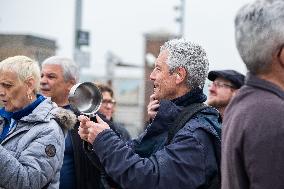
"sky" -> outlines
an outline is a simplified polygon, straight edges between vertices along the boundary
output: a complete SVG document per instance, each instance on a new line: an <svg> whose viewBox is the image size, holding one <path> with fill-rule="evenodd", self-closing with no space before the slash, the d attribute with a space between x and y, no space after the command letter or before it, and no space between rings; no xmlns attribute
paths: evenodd
<svg viewBox="0 0 284 189"><path fill-rule="evenodd" d="M82 0L83 4L82 15L82 29L90 32L90 46L81 49L90 53L91 67L83 71L102 76L106 75L106 56L107 52L111 52L121 59L123 62L138 65L143 65L144 57L144 46L145 48L144 35L147 33L162 31L176 34L179 30L179 24L174 20L178 17L179 12L174 10L174 6L180 6L180 0ZM234 69L246 74L246 69L240 58L235 46L234 35L234 16L243 4L253 1L251 0L220 0L216 1L208 0L186 0L185 6L184 37L189 40L200 44L204 47L208 54L210 65L210 70L217 69ZM0 33L4 33L29 34L50 39L56 40L57 44L57 55L64 56L73 57L74 39L75 0L0 0Z"/></svg>

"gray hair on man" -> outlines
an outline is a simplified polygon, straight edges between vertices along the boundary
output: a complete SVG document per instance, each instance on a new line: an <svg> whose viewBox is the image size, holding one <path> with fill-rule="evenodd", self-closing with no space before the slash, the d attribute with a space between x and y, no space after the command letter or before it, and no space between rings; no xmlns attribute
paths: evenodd
<svg viewBox="0 0 284 189"><path fill-rule="evenodd" d="M235 19L235 37L238 50L248 70L252 73L257 74L265 72L267 68L272 61L272 54L283 47L284 41L284 0L258 0L254 2L246 5L239 10Z"/></svg>
<svg viewBox="0 0 284 189"><path fill-rule="evenodd" d="M76 82L76 84L79 80L79 69L75 62L72 60L68 58L57 56L53 56L46 59L42 62L42 66L47 65L53 64L54 65L58 65L62 67L64 80L66 81L71 80L75 80Z"/></svg>
<svg viewBox="0 0 284 189"><path fill-rule="evenodd" d="M203 88L208 72L209 63L208 60L205 50L199 45L185 40L186 39L174 39L167 42L162 46L161 47L160 51L167 50L169 54L168 60L167 63L169 67L170 73L174 72L175 68L182 67L186 70L187 74L187 84L192 88Z"/></svg>
<svg viewBox="0 0 284 189"><path fill-rule="evenodd" d="M18 55L20 56L16 56L10 57L0 62L0 70L9 70L9 71L17 73L19 80L23 82L27 79L31 77L34 79L35 83L35 87L34 91L35 95L39 90L40 82L40 68L38 62L37 62L26 56Z"/></svg>

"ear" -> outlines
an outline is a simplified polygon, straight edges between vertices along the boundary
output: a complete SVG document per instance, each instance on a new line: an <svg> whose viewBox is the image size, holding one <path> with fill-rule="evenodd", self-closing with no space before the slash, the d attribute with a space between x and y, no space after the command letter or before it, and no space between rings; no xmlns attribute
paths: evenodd
<svg viewBox="0 0 284 189"><path fill-rule="evenodd" d="M237 93L239 89L237 89L232 92L232 97L234 97Z"/></svg>
<svg viewBox="0 0 284 189"><path fill-rule="evenodd" d="M277 51L272 54L272 56L273 62L278 63L280 63L278 64L282 67L284 67L284 45L280 47Z"/></svg>
<svg viewBox="0 0 284 189"><path fill-rule="evenodd" d="M284 46L282 46L278 54L278 58L280 63L283 68L284 66Z"/></svg>
<svg viewBox="0 0 284 189"><path fill-rule="evenodd" d="M76 83L77 82L73 79L69 79L71 80L68 80L69 87L68 88L70 91L71 89Z"/></svg>
<svg viewBox="0 0 284 189"><path fill-rule="evenodd" d="M175 73L176 75L176 84L178 84L182 83L186 80L187 76L187 73L185 69L186 68L180 67L178 68L177 68Z"/></svg>
<svg viewBox="0 0 284 189"><path fill-rule="evenodd" d="M27 94L32 94L34 92L35 86L35 81L33 77L30 77L23 82L26 84L27 88Z"/></svg>

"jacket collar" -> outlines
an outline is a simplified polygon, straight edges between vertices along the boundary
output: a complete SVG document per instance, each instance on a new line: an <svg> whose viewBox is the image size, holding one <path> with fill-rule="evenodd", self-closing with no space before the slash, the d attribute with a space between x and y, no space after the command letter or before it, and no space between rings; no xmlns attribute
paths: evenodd
<svg viewBox="0 0 284 189"><path fill-rule="evenodd" d="M73 128L77 120L77 118L75 114L70 110L69 110L59 107L48 98L47 98L36 107L29 115L23 117L18 121L23 122L27 122L31 124L28 125L33 125L33 124L30 123L45 122L49 122L51 119L55 119L56 121L64 131L68 130ZM25 124L21 125L25 127Z"/></svg>
<svg viewBox="0 0 284 189"><path fill-rule="evenodd" d="M7 120L10 125L11 122L12 117L15 120L20 120L21 118L26 116L30 114L41 102L45 100L45 99L46 98L41 95L37 95L37 99L33 102L22 109L18 111L14 112L9 112L5 111L5 108L0 109L0 116L1 116Z"/></svg>
<svg viewBox="0 0 284 189"><path fill-rule="evenodd" d="M204 94L202 89L198 88L194 88L189 92L182 96L172 100L171 101L178 106L187 106L193 103L200 103L205 102L207 98L205 94Z"/></svg>
<svg viewBox="0 0 284 189"><path fill-rule="evenodd" d="M282 99L284 99L284 91L279 87L271 82L267 81L268 80L261 79L258 77L248 72L247 77L245 84L249 86L251 86L262 89L263 90L269 91L273 93Z"/></svg>
<svg viewBox="0 0 284 189"><path fill-rule="evenodd" d="M206 101L206 95L204 95L202 89L197 88L199 89L194 89L182 96L172 100L161 100L160 103L159 109L156 116L151 124L147 129L149 133L158 133L162 131L167 130L170 125L169 123L172 123L177 117L181 111L183 107L187 106L194 103L201 103Z"/></svg>

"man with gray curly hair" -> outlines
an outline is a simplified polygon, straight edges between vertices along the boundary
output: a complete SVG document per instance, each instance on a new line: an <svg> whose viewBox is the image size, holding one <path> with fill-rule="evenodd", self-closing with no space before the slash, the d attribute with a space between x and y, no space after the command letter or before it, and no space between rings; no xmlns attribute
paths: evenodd
<svg viewBox="0 0 284 189"><path fill-rule="evenodd" d="M183 189L212 188L218 188L218 178L220 155L220 116L217 110L202 103L207 99L203 92L203 88L208 70L208 60L204 49L199 45L187 41L183 39L174 39L167 42L162 46L150 78L154 83L154 94L150 97L151 101L148 107L149 114L152 118L152 122L140 137L132 141L126 143L122 140L118 138L105 122L97 115L98 123L92 122L85 116L79 116L80 123L79 134L81 138L89 143L88 153L91 158L91 153L95 152L106 171L121 188L152 189L168 188Z"/></svg>
<svg viewBox="0 0 284 189"><path fill-rule="evenodd" d="M247 78L245 84L239 91L225 111L222 135L222 189L245 189L249 188L268 189L266 188L280 189L284 189L284 160L283 162L284 150L283 146L284 140L284 116L280 116L284 114L284 39L284 0L259 0L246 5L239 10L235 19L235 34L237 47L242 58L248 70Z"/></svg>

